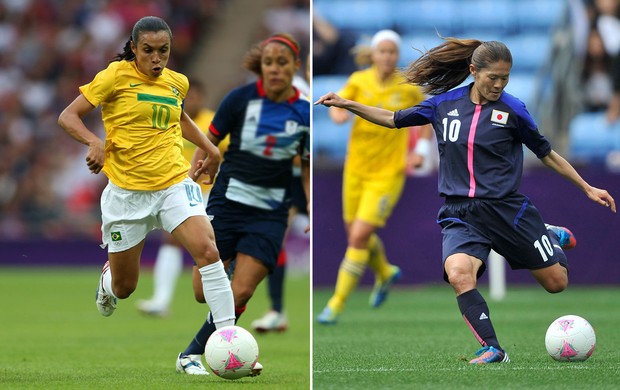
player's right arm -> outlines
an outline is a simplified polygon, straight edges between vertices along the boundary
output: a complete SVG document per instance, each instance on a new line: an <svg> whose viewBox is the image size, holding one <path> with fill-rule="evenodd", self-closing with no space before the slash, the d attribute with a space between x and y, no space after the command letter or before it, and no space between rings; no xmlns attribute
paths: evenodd
<svg viewBox="0 0 620 390"><path fill-rule="evenodd" d="M81 118L95 108L81 93L73 102L63 110L58 119L58 124L73 138L79 142L89 147L86 157L87 166L92 173L98 174L104 166L105 159L104 144L102 140L87 128Z"/></svg>
<svg viewBox="0 0 620 390"><path fill-rule="evenodd" d="M351 100L345 99L330 91L329 93L321 97L314 103L315 105L322 104L328 107L337 107L345 109L362 118L378 125L390 128L395 128L394 117L394 112L381 108L368 106Z"/></svg>

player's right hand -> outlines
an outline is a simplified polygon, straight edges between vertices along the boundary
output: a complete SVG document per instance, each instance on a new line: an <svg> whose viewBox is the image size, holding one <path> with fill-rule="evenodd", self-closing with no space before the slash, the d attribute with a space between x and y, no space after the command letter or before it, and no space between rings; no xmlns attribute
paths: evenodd
<svg viewBox="0 0 620 390"><path fill-rule="evenodd" d="M104 165L105 159L105 154L104 150L103 143L100 139L98 139L89 145L88 151L86 155L86 162L89 169L93 174L98 174L102 169Z"/></svg>

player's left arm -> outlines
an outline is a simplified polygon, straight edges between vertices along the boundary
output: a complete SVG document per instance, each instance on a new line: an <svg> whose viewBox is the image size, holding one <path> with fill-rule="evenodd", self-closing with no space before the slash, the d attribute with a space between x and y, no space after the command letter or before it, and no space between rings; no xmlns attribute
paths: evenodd
<svg viewBox="0 0 620 390"><path fill-rule="evenodd" d="M211 184L213 181L218 170L221 159L221 155L216 145L214 145L187 114L183 112L180 120L183 137L197 146L192 162L195 163L190 170L190 176L193 180L197 180L200 176L204 174L208 176L208 180L203 181L204 184Z"/></svg>
<svg viewBox="0 0 620 390"><path fill-rule="evenodd" d="M544 164L556 172L565 177L575 184L579 188L592 200L602 205L610 208L612 212L616 213L616 206L613 197L605 190L594 187L587 183L578 173L571 164L556 152L553 149L549 154L541 159Z"/></svg>

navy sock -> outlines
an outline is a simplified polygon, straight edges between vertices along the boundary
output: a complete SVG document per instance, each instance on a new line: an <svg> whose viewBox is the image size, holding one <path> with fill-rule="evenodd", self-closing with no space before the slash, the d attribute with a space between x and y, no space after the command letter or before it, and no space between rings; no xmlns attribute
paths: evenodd
<svg viewBox="0 0 620 390"><path fill-rule="evenodd" d="M464 319L482 346L492 346L503 351L500 346L490 318L489 310L485 300L476 288L472 290L457 296L457 302Z"/></svg>
<svg viewBox="0 0 620 390"><path fill-rule="evenodd" d="M208 339L215 331L216 329L211 312L209 314L205 322L188 346L182 353L182 355L191 355L204 354L205 346ZM235 310L236 314L235 325L239 318L245 309L245 305L242 309L236 308Z"/></svg>
<svg viewBox="0 0 620 390"><path fill-rule="evenodd" d="M271 303L272 309L278 312L282 312L283 306L283 295L284 283L285 271L286 265L278 265L274 270L274 272L268 276L268 288L269 296L271 300L272 304Z"/></svg>

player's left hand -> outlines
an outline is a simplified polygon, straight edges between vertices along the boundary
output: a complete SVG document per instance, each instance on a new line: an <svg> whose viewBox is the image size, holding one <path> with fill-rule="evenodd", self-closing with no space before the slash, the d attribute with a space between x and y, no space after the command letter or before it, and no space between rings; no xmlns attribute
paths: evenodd
<svg viewBox="0 0 620 390"><path fill-rule="evenodd" d="M413 170L417 168L421 168L423 166L424 162L424 156L421 155L414 152L407 154L407 166L408 170Z"/></svg>
<svg viewBox="0 0 620 390"><path fill-rule="evenodd" d="M609 207L612 212L616 213L616 208L615 201L611 195L605 190L594 187L590 187L590 188L587 192L587 196L594 201L606 207Z"/></svg>

